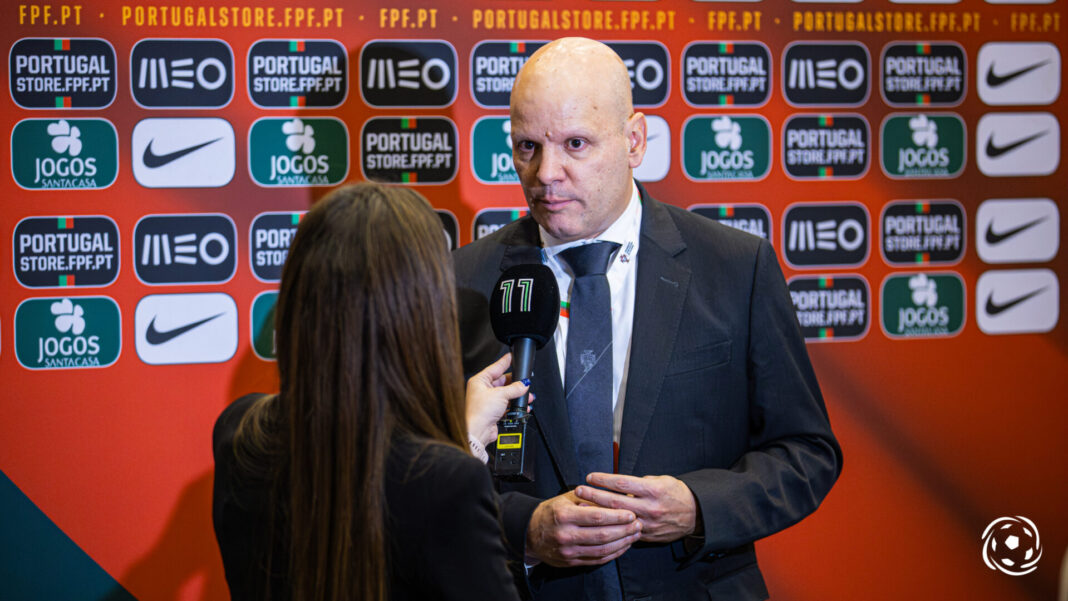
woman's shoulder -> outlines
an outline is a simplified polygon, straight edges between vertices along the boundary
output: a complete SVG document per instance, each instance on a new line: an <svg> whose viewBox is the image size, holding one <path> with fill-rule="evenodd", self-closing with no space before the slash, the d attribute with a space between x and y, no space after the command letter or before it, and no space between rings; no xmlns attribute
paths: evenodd
<svg viewBox="0 0 1068 601"><path fill-rule="evenodd" d="M418 494L417 489L426 491L439 500L453 493L476 496L493 488L487 467L463 449L451 444L422 437L398 436L394 440L390 450L390 458L387 471L387 479L392 486L410 490L411 494Z"/></svg>
<svg viewBox="0 0 1068 601"><path fill-rule="evenodd" d="M213 430L213 446L216 450L222 444L231 442L242 419L256 402L269 395L261 393L251 393L237 399L225 408L216 421Z"/></svg>

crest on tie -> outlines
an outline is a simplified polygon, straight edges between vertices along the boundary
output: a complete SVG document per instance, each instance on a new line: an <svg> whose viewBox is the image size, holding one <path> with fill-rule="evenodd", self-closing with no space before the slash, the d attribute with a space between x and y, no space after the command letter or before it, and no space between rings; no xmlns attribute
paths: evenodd
<svg viewBox="0 0 1068 601"><path fill-rule="evenodd" d="M585 349L580 356L580 361L584 372L589 372L597 362L595 352L589 349Z"/></svg>

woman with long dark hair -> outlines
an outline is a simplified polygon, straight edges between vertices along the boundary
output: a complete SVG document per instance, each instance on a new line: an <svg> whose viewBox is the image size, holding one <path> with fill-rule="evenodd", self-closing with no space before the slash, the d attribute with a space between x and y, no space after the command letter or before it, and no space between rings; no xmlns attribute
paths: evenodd
<svg viewBox="0 0 1068 601"><path fill-rule="evenodd" d="M366 183L343 187L315 204L301 221L284 267L276 309L276 337L280 390L278 395L248 395L235 402L218 418L213 437L216 466L213 518L232 598L302 601L412 599L518 599L509 571L488 469L468 453L468 428L485 443L492 439L494 423L511 399L527 390L522 382L504 385L507 355L472 379L464 396L453 273L439 220L423 196L405 188Z"/></svg>

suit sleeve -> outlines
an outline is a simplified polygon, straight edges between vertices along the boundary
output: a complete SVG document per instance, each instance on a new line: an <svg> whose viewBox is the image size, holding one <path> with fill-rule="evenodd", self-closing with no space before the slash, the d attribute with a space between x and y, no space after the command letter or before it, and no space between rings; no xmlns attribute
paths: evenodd
<svg viewBox="0 0 1068 601"><path fill-rule="evenodd" d="M785 283L773 251L767 241L761 241L755 258L748 321L749 345L746 361L749 427L748 450L728 469L703 469L680 476L694 494L704 526L704 545L688 556L689 561L714 553L742 546L791 526L815 510L833 485L842 467L841 450L831 430L826 410Z"/></svg>
<svg viewBox="0 0 1068 601"><path fill-rule="evenodd" d="M465 456L459 461L449 461L449 468L437 470L435 490L427 501L425 536L421 542L420 553L426 580L433 586L433 599L464 601L472 599L492 599L496 601L519 600L519 595L508 567L497 502L488 470L475 459Z"/></svg>

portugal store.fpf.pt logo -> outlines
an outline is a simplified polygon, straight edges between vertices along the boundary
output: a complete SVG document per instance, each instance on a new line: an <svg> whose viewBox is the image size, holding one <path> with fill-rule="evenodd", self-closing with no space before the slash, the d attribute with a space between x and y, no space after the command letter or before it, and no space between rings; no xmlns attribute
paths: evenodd
<svg viewBox="0 0 1068 601"><path fill-rule="evenodd" d="M815 342L854 340L862 339L868 333L870 318L870 289L866 280L859 275L828 275L824 276L797 276L788 281L789 292L802 333L806 341Z"/></svg>
<svg viewBox="0 0 1068 601"><path fill-rule="evenodd" d="M9 90L13 99L18 106L29 109L97 109L107 107L113 102L116 92L116 53L110 43L102 39L86 38L63 39L23 38L12 46L9 56Z"/></svg>
<svg viewBox="0 0 1068 601"><path fill-rule="evenodd" d="M343 104L348 92L348 67L346 51L343 45L333 40L258 40L249 50L247 63L248 91L253 104L261 108L331 108Z"/></svg>
<svg viewBox="0 0 1068 601"><path fill-rule="evenodd" d="M771 70L771 57L769 49L760 42L693 42L684 49L682 60L682 78L683 96L686 102L694 107L717 106L731 107L736 106L752 107L765 105L770 94Z"/></svg>

